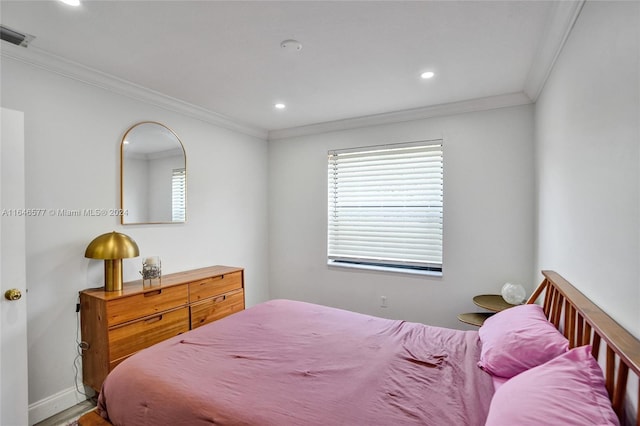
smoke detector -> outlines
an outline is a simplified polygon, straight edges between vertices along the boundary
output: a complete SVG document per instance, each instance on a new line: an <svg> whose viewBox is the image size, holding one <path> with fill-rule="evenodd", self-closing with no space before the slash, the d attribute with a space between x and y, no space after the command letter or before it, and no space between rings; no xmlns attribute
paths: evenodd
<svg viewBox="0 0 640 426"><path fill-rule="evenodd" d="M302 45L299 41L292 39L288 39L283 41L280 43L281 50L282 49L286 51L295 52L302 50Z"/></svg>
<svg viewBox="0 0 640 426"><path fill-rule="evenodd" d="M3 25L0 25L0 36L1 40L6 41L13 44L18 46L27 47L30 42L36 37L25 33L24 34L15 30L9 28Z"/></svg>

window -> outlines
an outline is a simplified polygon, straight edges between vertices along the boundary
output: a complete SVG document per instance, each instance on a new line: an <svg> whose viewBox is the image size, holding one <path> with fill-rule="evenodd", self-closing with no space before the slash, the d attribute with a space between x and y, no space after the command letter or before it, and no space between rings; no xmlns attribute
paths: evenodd
<svg viewBox="0 0 640 426"><path fill-rule="evenodd" d="M329 151L328 159L328 262L335 265L391 268L395 269L442 272L443 206L443 157L442 140Z"/></svg>
<svg viewBox="0 0 640 426"><path fill-rule="evenodd" d="M173 169L172 174L172 221L185 222L186 191L186 171L184 167L179 169Z"/></svg>

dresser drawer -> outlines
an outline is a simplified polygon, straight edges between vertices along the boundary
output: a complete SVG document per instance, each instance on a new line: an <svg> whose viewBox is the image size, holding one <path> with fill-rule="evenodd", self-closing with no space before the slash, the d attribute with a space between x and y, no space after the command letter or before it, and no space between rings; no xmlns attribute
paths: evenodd
<svg viewBox="0 0 640 426"><path fill-rule="evenodd" d="M194 329L200 326L227 316L240 311L244 310L244 291L241 289L223 295L202 301L191 305L191 328Z"/></svg>
<svg viewBox="0 0 640 426"><path fill-rule="evenodd" d="M242 272L240 271L212 277L198 281L196 281L189 283L189 300L191 303L215 296L221 295L228 292L242 288Z"/></svg>
<svg viewBox="0 0 640 426"><path fill-rule="evenodd" d="M176 286L147 291L122 298L109 300L107 304L107 326L112 326L168 310L187 305L188 303L188 289L187 285Z"/></svg>
<svg viewBox="0 0 640 426"><path fill-rule="evenodd" d="M114 362L121 358L125 357L154 344L189 330L189 307L184 307L175 310L148 317L110 329L108 333L109 347L109 359Z"/></svg>

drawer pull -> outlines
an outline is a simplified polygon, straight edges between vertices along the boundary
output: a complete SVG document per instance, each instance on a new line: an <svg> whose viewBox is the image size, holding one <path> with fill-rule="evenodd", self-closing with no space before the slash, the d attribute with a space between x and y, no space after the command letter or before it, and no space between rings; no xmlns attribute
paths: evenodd
<svg viewBox="0 0 640 426"><path fill-rule="evenodd" d="M151 324L162 320L163 315L160 315L153 317L146 320L145 321L146 324Z"/></svg>
<svg viewBox="0 0 640 426"><path fill-rule="evenodd" d="M144 297L149 297L157 295L159 295L163 292L161 291L163 290L159 289L154 291L144 293Z"/></svg>
<svg viewBox="0 0 640 426"><path fill-rule="evenodd" d="M216 303L221 302L225 300L226 300L227 295L226 297L226 295L221 295L223 296L220 296L216 298L214 298L213 302Z"/></svg>
<svg viewBox="0 0 640 426"><path fill-rule="evenodd" d="M210 284L213 281L222 280L224 279L224 275L220 275L220 276L213 277L211 278L200 282L199 285L201 286Z"/></svg>

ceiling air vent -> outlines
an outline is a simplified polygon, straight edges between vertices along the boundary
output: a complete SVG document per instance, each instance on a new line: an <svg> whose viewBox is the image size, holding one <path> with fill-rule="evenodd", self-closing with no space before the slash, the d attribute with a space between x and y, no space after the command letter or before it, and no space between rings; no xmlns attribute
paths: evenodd
<svg viewBox="0 0 640 426"><path fill-rule="evenodd" d="M19 46L26 47L35 37L28 34L24 34L9 28L3 25L0 25L0 35L2 40L13 44Z"/></svg>

